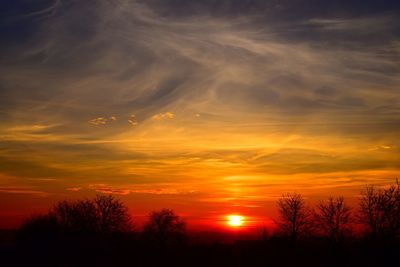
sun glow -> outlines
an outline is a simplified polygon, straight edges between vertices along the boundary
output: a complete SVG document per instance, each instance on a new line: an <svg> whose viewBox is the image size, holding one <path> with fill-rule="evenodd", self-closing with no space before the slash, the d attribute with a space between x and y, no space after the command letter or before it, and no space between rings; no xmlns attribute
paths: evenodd
<svg viewBox="0 0 400 267"><path fill-rule="evenodd" d="M239 227L243 225L244 221L244 217L239 215L230 215L228 216L227 217L227 221L228 225L232 226L233 227Z"/></svg>

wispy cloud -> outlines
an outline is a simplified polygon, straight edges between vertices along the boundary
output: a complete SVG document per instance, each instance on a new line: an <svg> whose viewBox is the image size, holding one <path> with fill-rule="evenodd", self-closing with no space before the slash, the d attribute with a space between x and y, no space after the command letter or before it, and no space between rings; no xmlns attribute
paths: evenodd
<svg viewBox="0 0 400 267"><path fill-rule="evenodd" d="M100 126L104 125L117 121L117 117L115 116L112 116L108 117L99 117L89 120L88 123L96 126Z"/></svg>
<svg viewBox="0 0 400 267"><path fill-rule="evenodd" d="M98 192L106 194L126 195L133 194L139 194L162 195L182 195L193 194L197 192L193 190L187 190L189 191L176 189L170 186L165 188L165 185L160 186L156 185L133 185L135 186L130 185L124 186L126 187L115 186L104 184L93 184L88 186L89 188Z"/></svg>
<svg viewBox="0 0 400 267"><path fill-rule="evenodd" d="M70 187L65 189L68 191L70 191L77 192L82 190L82 188L80 187Z"/></svg>
<svg viewBox="0 0 400 267"><path fill-rule="evenodd" d="M108 119L103 117L97 117L99 118L95 118L90 120L89 121L90 124L98 126L99 125L105 125L107 123Z"/></svg>
<svg viewBox="0 0 400 267"><path fill-rule="evenodd" d="M152 116L152 119L155 120L171 119L173 119L175 116L175 114L171 112L167 112L163 113L160 113Z"/></svg>
<svg viewBox="0 0 400 267"><path fill-rule="evenodd" d="M30 188L20 187L14 187L11 186L7 187L0 187L0 193L13 194L39 195L43 196L48 195L48 193L43 191L38 190L34 190Z"/></svg>
<svg viewBox="0 0 400 267"><path fill-rule="evenodd" d="M133 126L137 126L138 124L138 122L135 115L133 113L128 120L129 123Z"/></svg>
<svg viewBox="0 0 400 267"><path fill-rule="evenodd" d="M398 27L398 22L396 18L389 14L390 15L384 15L364 17L348 18L316 18L310 19L307 23L310 25L318 26L325 30L354 32L355 31L359 34L373 33L378 31L382 31L382 29L386 29L386 30Z"/></svg>

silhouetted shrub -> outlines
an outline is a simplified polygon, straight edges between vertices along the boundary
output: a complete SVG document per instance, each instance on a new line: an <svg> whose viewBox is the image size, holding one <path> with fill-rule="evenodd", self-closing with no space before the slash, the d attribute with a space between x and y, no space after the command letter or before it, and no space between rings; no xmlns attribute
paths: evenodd
<svg viewBox="0 0 400 267"><path fill-rule="evenodd" d="M33 240L39 240L42 242L53 240L57 238L61 231L60 225L58 223L55 217L48 214L43 215L33 215L24 220L24 221L20 227L19 232L19 236L22 240L26 241Z"/></svg>

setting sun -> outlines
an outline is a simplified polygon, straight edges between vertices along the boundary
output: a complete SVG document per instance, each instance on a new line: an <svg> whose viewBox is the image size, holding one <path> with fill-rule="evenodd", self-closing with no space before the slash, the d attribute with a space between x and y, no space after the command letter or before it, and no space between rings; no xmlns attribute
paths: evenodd
<svg viewBox="0 0 400 267"><path fill-rule="evenodd" d="M244 221L244 217L239 215L231 215L227 216L227 222L230 226L235 227L239 227L243 225Z"/></svg>

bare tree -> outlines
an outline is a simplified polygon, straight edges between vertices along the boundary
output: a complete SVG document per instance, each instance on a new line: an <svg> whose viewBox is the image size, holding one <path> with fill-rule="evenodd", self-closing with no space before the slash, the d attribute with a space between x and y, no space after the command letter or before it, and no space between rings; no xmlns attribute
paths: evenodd
<svg viewBox="0 0 400 267"><path fill-rule="evenodd" d="M316 224L317 228L332 241L336 242L340 240L346 233L350 231L350 222L351 208L348 206L346 204L343 197L339 197L335 198L331 197L326 201L321 201L317 207L318 211L315 215L316 220Z"/></svg>
<svg viewBox="0 0 400 267"><path fill-rule="evenodd" d="M367 226L372 237L373 238L397 238L400 234L400 185L397 179L395 184L388 187L389 188L378 189L372 186L367 186L363 192L360 201L359 217L362 223Z"/></svg>
<svg viewBox="0 0 400 267"><path fill-rule="evenodd" d="M380 202L381 202L380 198L381 192L373 186L368 185L362 193L362 196L360 200L359 217L361 222L368 227L371 235L373 239L377 238L379 230L382 226L382 220L383 218L381 214L380 207Z"/></svg>
<svg viewBox="0 0 400 267"><path fill-rule="evenodd" d="M96 213L96 218L98 231L104 234L119 232L125 232L131 230L131 222L127 207L120 201L115 199L112 195L106 196L97 195L93 202L95 207Z"/></svg>
<svg viewBox="0 0 400 267"><path fill-rule="evenodd" d="M167 245L173 245L181 243L185 240L186 234L186 225L185 221L181 219L181 217L175 214L173 210L167 209L162 209L159 211L154 211L150 213L148 222L144 225L144 233L147 238L151 241L155 242L162 246Z"/></svg>
<svg viewBox="0 0 400 267"><path fill-rule="evenodd" d="M384 219L384 227L389 237L398 238L400 235L400 185L397 179L395 184L383 190L383 194L381 202L381 207Z"/></svg>
<svg viewBox="0 0 400 267"><path fill-rule="evenodd" d="M49 212L49 216L53 217L56 221L60 228L64 232L79 234L93 234L97 232L96 219L96 209L93 201L87 200L68 201L64 200L66 201L61 201L55 204L53 208Z"/></svg>
<svg viewBox="0 0 400 267"><path fill-rule="evenodd" d="M296 241L300 236L308 234L311 228L311 213L309 209L306 205L304 198L300 194L296 193L289 193L283 195L277 202L279 217L278 225L280 230L282 234L290 236L293 241Z"/></svg>

